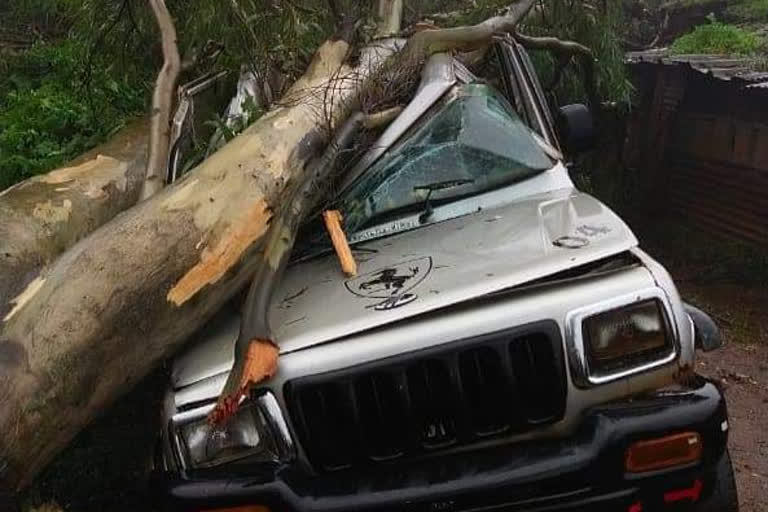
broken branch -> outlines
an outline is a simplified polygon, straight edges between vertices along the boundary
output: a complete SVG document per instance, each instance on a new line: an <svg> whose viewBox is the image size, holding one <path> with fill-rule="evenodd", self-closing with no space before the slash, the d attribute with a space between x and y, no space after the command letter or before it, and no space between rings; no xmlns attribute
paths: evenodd
<svg viewBox="0 0 768 512"><path fill-rule="evenodd" d="M527 14L534 5L536 0L522 0L511 6L507 14L494 17L472 26L441 29L429 29L418 32L410 38L404 50L405 58L420 60L429 55L436 53L450 51L471 51L487 46L495 36L514 32L517 25Z"/></svg>
<svg viewBox="0 0 768 512"><path fill-rule="evenodd" d="M292 206L285 200L309 170L308 165L327 144L329 135L320 116L323 90L333 90L333 109L329 114L333 120L346 119L367 76L380 68L395 46L380 43L353 69L344 64L350 44L336 38L321 45L305 75L288 91L294 101L275 107L179 181L125 212L77 244L47 269L45 276L29 289L11 317L0 317L0 453L5 470L0 476L0 489L21 490L74 435L165 358L169 356L245 285L261 264L274 270L281 260L261 260L259 255L271 228L289 228L279 212ZM278 256L286 251L277 250L269 255ZM315 189L307 200L315 198Z"/></svg>
<svg viewBox="0 0 768 512"><path fill-rule="evenodd" d="M515 32L514 37L522 46L528 49L548 51L558 56L577 57L581 63L584 74L584 85L588 101L594 112L598 111L600 105L595 78L595 60L592 50L578 42L562 40L554 37L534 37Z"/></svg>
<svg viewBox="0 0 768 512"><path fill-rule="evenodd" d="M357 276L357 266L342 226L342 214L337 210L330 210L323 213L325 224L341 266L343 272L347 277Z"/></svg>
<svg viewBox="0 0 768 512"><path fill-rule="evenodd" d="M176 86L181 69L181 60L177 44L177 35L173 20L168 10L164 0L148 0L153 11L160 33L164 62L156 80L152 101L149 152L145 181L140 198L145 199L153 195L164 186L168 160L170 139L170 120Z"/></svg>
<svg viewBox="0 0 768 512"><path fill-rule="evenodd" d="M259 349L251 348L254 343L274 343L268 316L268 311L273 291L279 282L292 250L299 225L305 215L313 206L317 199L315 192L332 171L339 153L350 141L367 116L356 111L337 132L323 154L307 173L298 189L293 193L286 206L275 217L270 228L266 244L246 299L239 335L235 347L234 363L215 408L209 415L209 421L215 424L226 422L236 412L243 396L247 396L251 387L271 375L277 369L264 365L246 364L247 355Z"/></svg>

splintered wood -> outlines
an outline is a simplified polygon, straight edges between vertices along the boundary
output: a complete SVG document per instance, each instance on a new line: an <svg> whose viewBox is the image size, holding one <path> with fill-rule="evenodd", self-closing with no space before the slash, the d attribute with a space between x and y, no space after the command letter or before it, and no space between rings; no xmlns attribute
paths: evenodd
<svg viewBox="0 0 768 512"><path fill-rule="evenodd" d="M251 385L259 383L273 376L276 372L279 353L278 347L269 340L254 339L249 342L243 367L242 376L234 393L230 395L223 395L209 415L208 422L214 425L220 425L226 422L236 413L243 398L248 396Z"/></svg>
<svg viewBox="0 0 768 512"><path fill-rule="evenodd" d="M338 210L323 211L323 218L334 248L341 265L342 270L346 276L353 277L357 275L357 265L341 224L343 218L341 214Z"/></svg>

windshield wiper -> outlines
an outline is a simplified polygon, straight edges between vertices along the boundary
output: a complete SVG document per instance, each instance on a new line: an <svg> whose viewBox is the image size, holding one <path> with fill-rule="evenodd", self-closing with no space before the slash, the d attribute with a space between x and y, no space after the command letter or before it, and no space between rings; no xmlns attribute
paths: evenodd
<svg viewBox="0 0 768 512"><path fill-rule="evenodd" d="M414 187L413 191L427 190L428 192L424 204L423 210L418 219L420 224L424 224L432 215L434 210L431 203L431 196L434 191L444 190L472 183L474 183L475 179L458 179L454 180L448 180Z"/></svg>

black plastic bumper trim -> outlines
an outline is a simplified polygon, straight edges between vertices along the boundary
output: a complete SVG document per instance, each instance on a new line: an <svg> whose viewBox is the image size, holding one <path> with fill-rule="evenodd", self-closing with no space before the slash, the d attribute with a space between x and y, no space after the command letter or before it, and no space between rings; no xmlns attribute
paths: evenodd
<svg viewBox="0 0 768 512"><path fill-rule="evenodd" d="M444 503L451 512L477 509L492 510L503 503L527 510L571 510L577 503L622 503L654 481L663 485L678 479L682 482L711 470L725 451L727 433L721 428L727 416L724 398L714 384L701 378L692 389L664 392L602 406L589 411L577 432L567 439L521 443L483 452L473 452L415 462L404 466L383 466L376 472L335 473L318 477L301 476L289 468L278 471L270 478L247 478L187 479L155 475L155 493L173 510L184 510L252 504L266 505L276 511L431 510L432 505ZM701 434L704 447L703 461L697 466L649 475L623 475L624 452L631 442L684 430L695 430ZM565 497L569 490L583 497Z"/></svg>

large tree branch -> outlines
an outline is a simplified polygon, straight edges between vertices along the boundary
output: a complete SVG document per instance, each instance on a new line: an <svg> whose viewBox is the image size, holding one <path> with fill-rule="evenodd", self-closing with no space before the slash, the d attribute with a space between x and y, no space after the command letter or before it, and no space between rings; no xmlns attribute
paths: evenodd
<svg viewBox="0 0 768 512"><path fill-rule="evenodd" d="M153 93L148 163L146 177L141 197L144 200L163 188L167 168L170 138L170 118L176 86L181 68L181 60L178 49L176 31L173 20L167 8L164 0L148 0L151 6L155 16L160 33L164 63L158 75Z"/></svg>
<svg viewBox="0 0 768 512"><path fill-rule="evenodd" d="M528 49L541 50L549 51L562 59L572 57L578 58L582 66L584 74L584 86L591 108L596 112L600 105L599 98L597 91L595 69L595 58L593 52L587 47L579 43L572 41L566 41L553 37L534 37L521 34L517 31L514 35L515 39L524 47Z"/></svg>
<svg viewBox="0 0 768 512"><path fill-rule="evenodd" d="M52 263L66 250L100 226L137 202L144 181L148 144L149 119L143 118L129 124L114 135L111 139L63 166L48 173L28 179L0 193L0 321L10 314L22 301L25 289L40 276L43 268Z"/></svg>
<svg viewBox="0 0 768 512"><path fill-rule="evenodd" d="M331 172L341 149L346 146L357 131L367 123L385 123L395 117L399 109L391 109L374 116L367 116L359 112L352 115L334 135L321 158L312 166L272 220L264 249L247 296L235 351L234 363L215 408L208 418L214 425L226 422L236 411L243 397L248 394L252 386L273 375L277 368L278 348L268 318L268 311L273 291L279 282L293 247L299 224L316 200L316 192ZM330 48L328 52L318 51L303 78L296 83L286 96L288 102L314 103L319 99L322 103L313 107L322 109L331 130L340 118L337 95L350 86L349 82L354 73L342 64L346 58L348 47L339 44L336 49ZM399 31L402 18L402 0L379 0L378 10L380 26L376 36L383 37ZM330 80L322 95L307 95L302 81L319 74L329 76ZM353 34L343 27L340 31L341 41L350 40ZM357 78L355 88L359 88L367 73L364 68ZM370 68L373 63L362 58L360 66ZM354 102L359 104L359 95L355 94Z"/></svg>
<svg viewBox="0 0 768 512"><path fill-rule="evenodd" d="M487 46L494 36L513 32L518 24L528 13L537 0L521 0L511 6L506 14L494 17L472 26L441 29L429 29L414 34L409 40L404 51L405 58L420 60L431 54L448 51L470 51Z"/></svg>

